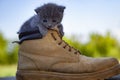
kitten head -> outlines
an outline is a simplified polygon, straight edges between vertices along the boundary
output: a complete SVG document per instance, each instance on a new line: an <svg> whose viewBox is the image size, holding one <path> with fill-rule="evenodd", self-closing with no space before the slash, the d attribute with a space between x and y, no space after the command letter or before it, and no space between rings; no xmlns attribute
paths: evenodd
<svg viewBox="0 0 120 80"><path fill-rule="evenodd" d="M35 11L40 18L40 21L42 25L46 27L51 29L55 27L53 26L55 26L61 23L63 17L63 13L65 8L64 6L60 6L52 3L47 3L49 4L44 4L43 6L39 7L36 9L35 10Z"/></svg>

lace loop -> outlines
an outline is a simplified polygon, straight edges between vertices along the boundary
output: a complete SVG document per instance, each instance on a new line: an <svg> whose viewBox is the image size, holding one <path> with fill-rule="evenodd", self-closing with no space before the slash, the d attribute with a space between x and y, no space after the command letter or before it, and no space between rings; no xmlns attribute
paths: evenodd
<svg viewBox="0 0 120 80"><path fill-rule="evenodd" d="M51 34L55 41L56 40L57 40L53 33L51 33Z"/></svg>

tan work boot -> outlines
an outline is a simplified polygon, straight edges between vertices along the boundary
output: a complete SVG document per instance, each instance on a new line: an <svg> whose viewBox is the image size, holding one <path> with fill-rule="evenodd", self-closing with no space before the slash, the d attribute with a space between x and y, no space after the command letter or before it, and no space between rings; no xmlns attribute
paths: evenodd
<svg viewBox="0 0 120 80"><path fill-rule="evenodd" d="M103 80L106 78L107 78L111 77L120 73L120 66L115 58L95 58L87 57L83 55L80 54L79 51L78 51L71 47L64 41L62 39L60 35L57 31L58 30L49 30L46 36L41 39L29 40L24 41L21 45L20 43L19 54L19 58L17 74L17 80Z"/></svg>

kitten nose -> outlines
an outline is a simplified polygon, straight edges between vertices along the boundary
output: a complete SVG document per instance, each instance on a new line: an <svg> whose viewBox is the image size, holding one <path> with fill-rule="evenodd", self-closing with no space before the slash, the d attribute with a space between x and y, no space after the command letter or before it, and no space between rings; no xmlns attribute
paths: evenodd
<svg viewBox="0 0 120 80"><path fill-rule="evenodd" d="M49 28L53 27L51 26L53 25L48 25Z"/></svg>
<svg viewBox="0 0 120 80"><path fill-rule="evenodd" d="M51 28L51 26L47 26L50 28Z"/></svg>

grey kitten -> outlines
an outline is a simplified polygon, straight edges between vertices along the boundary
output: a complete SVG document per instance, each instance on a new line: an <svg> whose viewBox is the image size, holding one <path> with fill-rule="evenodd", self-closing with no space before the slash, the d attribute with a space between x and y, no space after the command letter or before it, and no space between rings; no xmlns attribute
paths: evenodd
<svg viewBox="0 0 120 80"><path fill-rule="evenodd" d="M63 13L65 8L64 6L60 6L52 3L47 3L49 4L44 4L43 6L39 7L36 9L35 8L35 13L36 11L37 15L35 15L25 22L20 29L18 33L20 33L24 31L25 33L25 31L29 31L29 29L33 28L38 27L40 32L42 35L43 36L45 36L46 32L47 34L48 29L53 29L56 25L58 27L59 31L62 36L64 35L63 28L62 24L61 23L63 17Z"/></svg>

